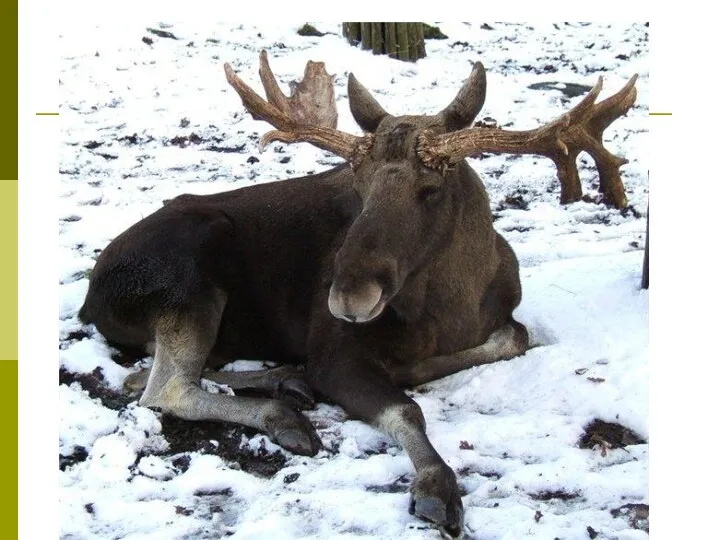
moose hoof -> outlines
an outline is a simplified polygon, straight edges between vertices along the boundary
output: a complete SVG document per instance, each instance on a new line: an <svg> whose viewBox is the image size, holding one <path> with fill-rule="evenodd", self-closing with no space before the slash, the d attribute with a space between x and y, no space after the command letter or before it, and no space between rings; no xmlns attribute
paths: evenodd
<svg viewBox="0 0 720 540"><path fill-rule="evenodd" d="M463 507L454 474L450 468L433 468L418 473L418 477L411 491L410 513L418 518L436 525L452 538L458 538L462 536L463 520Z"/></svg>
<svg viewBox="0 0 720 540"><path fill-rule="evenodd" d="M279 387L278 397L284 401L301 410L308 410L313 408L315 404L314 396L309 386L303 380L296 378L283 380Z"/></svg>
<svg viewBox="0 0 720 540"><path fill-rule="evenodd" d="M280 446L289 451L298 454L308 456L315 456L323 447L322 443L314 428L308 419L300 413L288 408L286 413L282 421L275 423L274 428L270 434L272 439Z"/></svg>
<svg viewBox="0 0 720 540"><path fill-rule="evenodd" d="M138 395L142 393L146 386L149 378L150 373L150 369L143 369L140 371L132 373L127 376L123 383L123 388L126 394L133 395Z"/></svg>
<svg viewBox="0 0 720 540"><path fill-rule="evenodd" d="M308 410L313 408L315 404L314 396L312 391L304 379L304 371L294 366L287 365L278 368L274 368L271 372L275 381L273 395L274 397L282 400L297 409L304 410Z"/></svg>

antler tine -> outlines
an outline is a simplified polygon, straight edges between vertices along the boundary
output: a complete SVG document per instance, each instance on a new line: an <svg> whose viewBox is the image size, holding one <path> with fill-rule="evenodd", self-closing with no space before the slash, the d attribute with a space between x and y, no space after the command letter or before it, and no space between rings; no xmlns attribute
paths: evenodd
<svg viewBox="0 0 720 540"><path fill-rule="evenodd" d="M260 146L262 150L270 141L280 141L288 143L301 142L307 142L322 149L329 151L347 160L355 168L358 162L367 152L372 143L372 136L368 135L361 137L353 135L323 126L301 124L272 103L263 99L239 78L229 63L224 63L224 69L227 81L236 91L240 97L245 108L255 120L262 120L277 128L262 136ZM263 63L267 66L267 57ZM263 64L261 52L261 65Z"/></svg>
<svg viewBox="0 0 720 540"><path fill-rule="evenodd" d="M565 120L567 125L585 118L592 110L595 105L595 102L603 87L603 79L600 75L597 82L586 96L569 111L560 117L560 120Z"/></svg>
<svg viewBox="0 0 720 540"><path fill-rule="evenodd" d="M269 103L273 105L284 112L287 105L287 98L280 88L274 75L270 67L266 50L262 50L260 54L260 62L259 75Z"/></svg>
<svg viewBox="0 0 720 540"><path fill-rule="evenodd" d="M232 67L229 63L224 63L224 69L227 81L236 91L240 97L245 108L255 120L262 120L282 129L293 129L292 121L286 114L270 103L266 101L261 97L250 87L239 78Z"/></svg>
<svg viewBox="0 0 720 540"><path fill-rule="evenodd" d="M561 185L561 204L578 201L583 196L576 163L577 155L582 151L587 151L596 163L600 181L600 191L604 193L609 203L621 209L628 205L619 171L620 166L627 163L626 159L616 156L603 147L602 139L603 131L618 117L627 113L634 103L637 93L634 86L638 76L634 75L620 91L599 103L595 102L602 88L602 76L592 89L577 105L554 121L532 130L514 131L491 128L474 128L443 134L424 133L419 136L418 153L426 166L443 170L456 164L465 157L486 153L538 154L553 159Z"/></svg>
<svg viewBox="0 0 720 540"><path fill-rule="evenodd" d="M634 103L637 96L637 90L635 86L639 74L635 74L623 87L620 91L597 104L594 125L602 132L606 128L619 116L627 113ZM613 113L620 110L618 115Z"/></svg>

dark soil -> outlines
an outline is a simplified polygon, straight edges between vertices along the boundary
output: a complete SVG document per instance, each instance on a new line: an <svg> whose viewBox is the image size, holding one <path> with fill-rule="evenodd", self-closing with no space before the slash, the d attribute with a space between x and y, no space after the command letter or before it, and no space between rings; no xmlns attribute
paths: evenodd
<svg viewBox="0 0 720 540"><path fill-rule="evenodd" d="M295 482L300 477L300 473L290 473L292 474L285 475L283 479L283 483L287 484Z"/></svg>
<svg viewBox="0 0 720 540"><path fill-rule="evenodd" d="M72 331L68 333L66 338L62 341L67 341L71 340L75 341L79 341L88 338L92 335L84 329L79 329L81 330Z"/></svg>
<svg viewBox="0 0 720 540"><path fill-rule="evenodd" d="M549 490L546 490L535 493L530 493L528 494L532 499L544 501L557 500L567 501L572 500L578 498L581 494L578 492L568 492L561 490L557 490L553 491Z"/></svg>
<svg viewBox="0 0 720 540"><path fill-rule="evenodd" d="M126 407L131 402L135 400L132 396L127 396L108 387L103 376L102 369L99 367L90 373L72 373L60 367L59 374L59 384L64 384L69 385L74 382L79 382L81 387L88 392L91 398L99 398L104 406L113 410L120 410Z"/></svg>
<svg viewBox="0 0 720 540"><path fill-rule="evenodd" d="M222 153L240 153L245 151L246 144L242 144L242 145L234 147L221 147L214 145L209 146L204 150Z"/></svg>
<svg viewBox="0 0 720 540"><path fill-rule="evenodd" d="M634 504L627 504L611 511L611 515L615 518L621 517L625 519L632 528L642 530L649 534L649 506L646 504Z"/></svg>
<svg viewBox="0 0 720 540"><path fill-rule="evenodd" d="M86 449L80 446L75 446L74 451L71 455L67 456L59 455L59 468L62 472L68 467L69 467L86 460L88 456L88 453Z"/></svg>
<svg viewBox="0 0 720 540"><path fill-rule="evenodd" d="M585 433L577 443L580 448L587 449L591 449L598 445L604 446L607 448L623 448L630 445L643 444L647 442L641 437L629 429L619 424L606 422L595 418L590 424L585 426Z"/></svg>
<svg viewBox="0 0 720 540"><path fill-rule="evenodd" d="M117 138L117 141L125 144L130 146L150 142L155 140L152 136L146 136L142 137L135 133L132 135L128 135Z"/></svg>
<svg viewBox="0 0 720 540"><path fill-rule="evenodd" d="M264 477L271 477L284 467L287 460L280 452L271 453L261 448L259 452L255 453L239 445L243 434L250 438L257 434L256 430L243 426L234 426L223 423L205 421L201 422L184 420L168 415L163 415L161 419L163 435L170 445L166 455L181 454L191 452L216 455L226 461L230 466L234 465L246 472ZM179 468L182 463L175 464L173 460L174 465Z"/></svg>
<svg viewBox="0 0 720 540"><path fill-rule="evenodd" d="M528 206L528 201L526 198L528 194L526 190L520 189L506 196L504 200L499 203L496 209L498 211L508 209L514 209L527 210Z"/></svg>
<svg viewBox="0 0 720 540"><path fill-rule="evenodd" d="M187 136L176 136L169 140L170 145L179 146L180 148L184 148L191 144L199 144L207 141L201 137L194 132Z"/></svg>
<svg viewBox="0 0 720 540"><path fill-rule="evenodd" d="M147 31L159 37L163 38L167 38L176 40L178 39L173 33L158 29L152 28L147 28Z"/></svg>

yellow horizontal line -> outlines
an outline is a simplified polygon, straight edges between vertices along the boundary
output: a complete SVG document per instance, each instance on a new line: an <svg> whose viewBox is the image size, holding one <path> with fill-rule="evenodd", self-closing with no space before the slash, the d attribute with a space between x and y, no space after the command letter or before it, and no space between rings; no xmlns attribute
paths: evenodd
<svg viewBox="0 0 720 540"><path fill-rule="evenodd" d="M673 114L670 112L650 112L649 115L654 116L670 116Z"/></svg>
<svg viewBox="0 0 720 540"><path fill-rule="evenodd" d="M60 113L58 112L36 112L35 114L38 116L59 116Z"/></svg>

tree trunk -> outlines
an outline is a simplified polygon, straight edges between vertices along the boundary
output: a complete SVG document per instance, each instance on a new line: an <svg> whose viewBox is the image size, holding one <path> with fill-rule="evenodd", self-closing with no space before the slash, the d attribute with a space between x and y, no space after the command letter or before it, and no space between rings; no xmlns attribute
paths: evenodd
<svg viewBox="0 0 720 540"><path fill-rule="evenodd" d="M408 25L404 23L396 23L396 29L398 45L398 59L406 61L410 61L409 54L408 29Z"/></svg>
<svg viewBox="0 0 720 540"><path fill-rule="evenodd" d="M386 32L386 38L385 42L387 54L389 57L396 59L398 58L398 46L396 30L396 23L384 23L385 28Z"/></svg>
<svg viewBox="0 0 720 540"><path fill-rule="evenodd" d="M382 23L371 23L371 38L373 54L380 55L385 53L382 27Z"/></svg>
<svg viewBox="0 0 720 540"><path fill-rule="evenodd" d="M364 50L368 50L372 49L372 23L364 23L359 23L361 28L361 48Z"/></svg>
<svg viewBox="0 0 720 540"><path fill-rule="evenodd" d="M424 37L424 27L422 23L349 23L342 23L342 34L353 45L360 43L362 50L372 50L374 54L384 54L397 59L408 61L415 61L426 56Z"/></svg>
<svg viewBox="0 0 720 540"><path fill-rule="evenodd" d="M424 38L424 23L415 23L416 27L416 36L417 42L418 58L422 58L426 57L425 43Z"/></svg>
<svg viewBox="0 0 720 540"><path fill-rule="evenodd" d="M345 38L354 46L360 43L361 30L360 23L342 23L342 33Z"/></svg>

